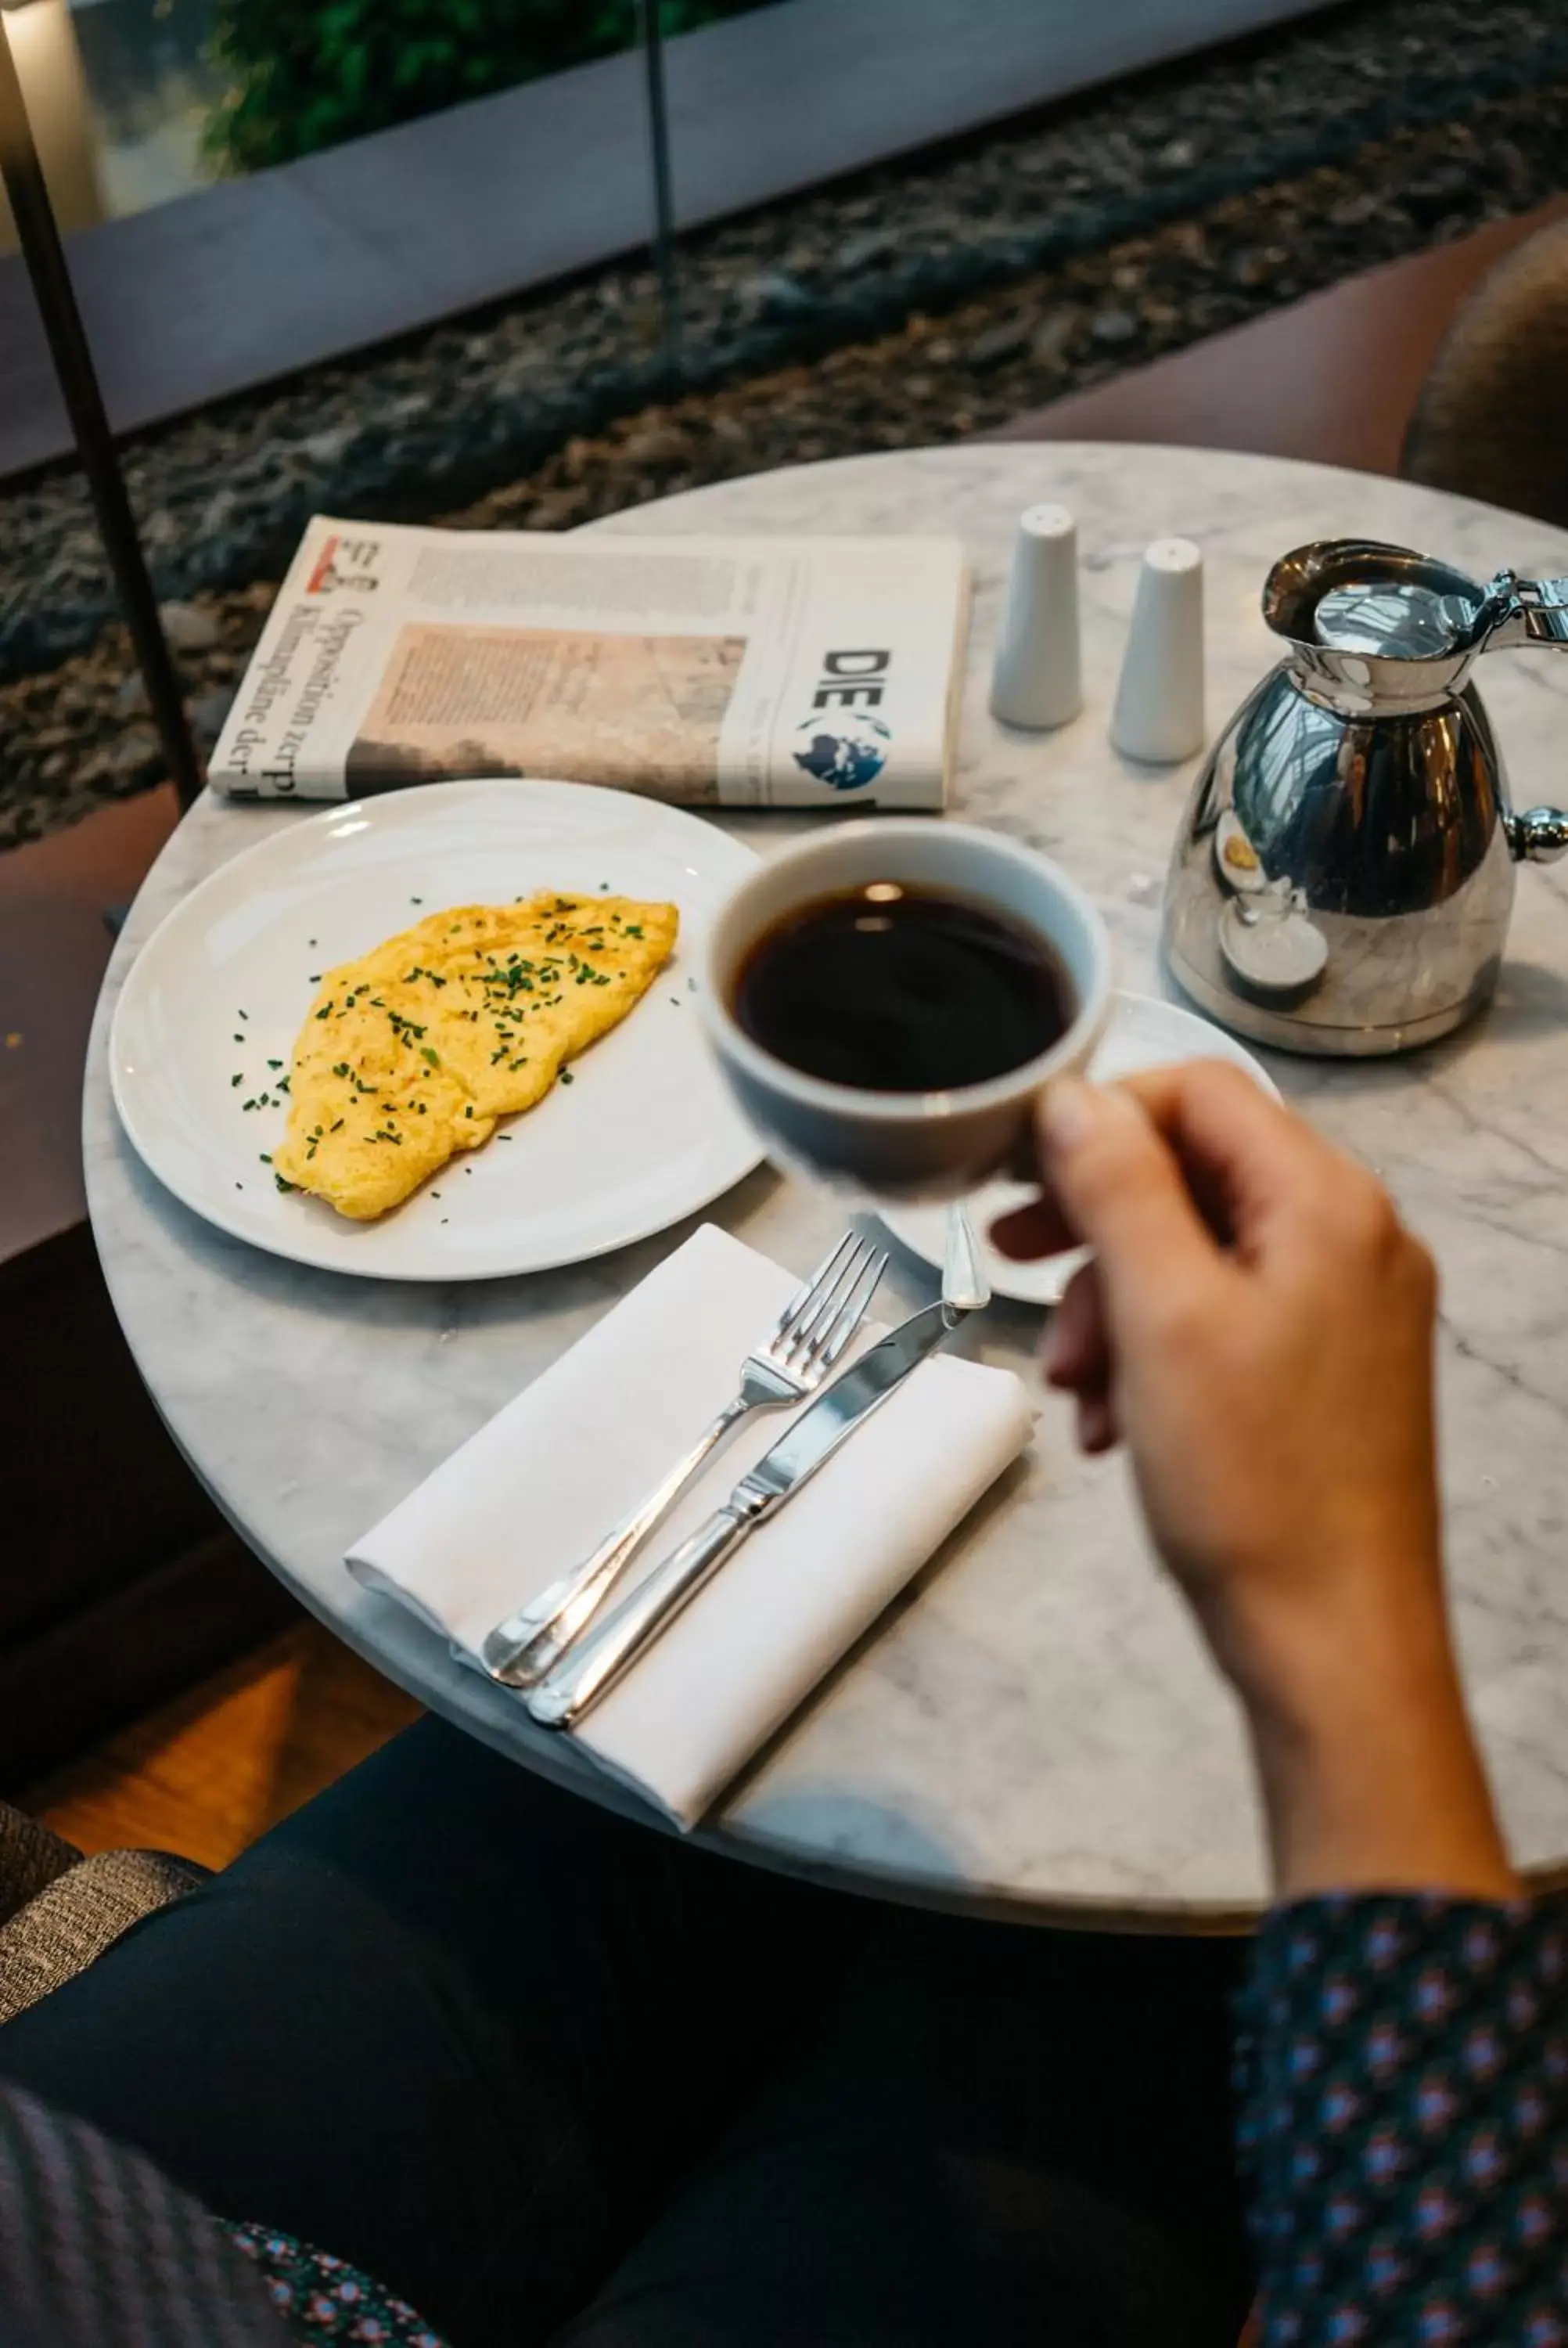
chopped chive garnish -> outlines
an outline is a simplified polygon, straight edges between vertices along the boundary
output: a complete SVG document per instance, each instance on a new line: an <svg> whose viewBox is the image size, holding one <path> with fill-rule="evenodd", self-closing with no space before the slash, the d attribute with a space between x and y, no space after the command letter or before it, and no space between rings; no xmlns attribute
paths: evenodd
<svg viewBox="0 0 1568 2348"><path fill-rule="evenodd" d="M243 1075L241 1073L231 1076L231 1087L238 1087L243 1081Z"/></svg>

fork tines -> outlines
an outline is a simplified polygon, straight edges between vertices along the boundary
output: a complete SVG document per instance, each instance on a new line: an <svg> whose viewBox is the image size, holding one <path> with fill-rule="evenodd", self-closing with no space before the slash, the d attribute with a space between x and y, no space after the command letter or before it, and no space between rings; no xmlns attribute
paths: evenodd
<svg viewBox="0 0 1568 2348"><path fill-rule="evenodd" d="M781 1367L793 1371L805 1365L822 1369L833 1366L863 1319L887 1262L886 1253L848 1232L803 1287L781 1318L769 1350Z"/></svg>

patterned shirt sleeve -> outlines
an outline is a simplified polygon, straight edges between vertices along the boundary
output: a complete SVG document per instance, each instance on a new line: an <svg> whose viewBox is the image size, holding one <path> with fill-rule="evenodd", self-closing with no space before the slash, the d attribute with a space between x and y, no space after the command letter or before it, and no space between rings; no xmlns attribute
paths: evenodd
<svg viewBox="0 0 1568 2348"><path fill-rule="evenodd" d="M446 2348L442 2340L417 2312L364 2271L285 2231L248 2223L224 2221L223 2230L234 2246L260 2270L269 2298L299 2348Z"/></svg>
<svg viewBox="0 0 1568 2348"><path fill-rule="evenodd" d="M1252 2177L1254 2232L1260 2265L1259 2337L1264 2348L1568 2348L1568 1941L1557 1915L1534 1906L1409 1894L1320 1897L1282 1908L1264 1924L1240 2009L1237 2053L1241 2156Z"/></svg>

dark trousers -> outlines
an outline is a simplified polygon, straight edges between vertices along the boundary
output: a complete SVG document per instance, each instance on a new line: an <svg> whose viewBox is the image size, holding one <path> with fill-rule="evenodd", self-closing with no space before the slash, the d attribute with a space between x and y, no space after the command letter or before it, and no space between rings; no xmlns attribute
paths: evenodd
<svg viewBox="0 0 1568 2348"><path fill-rule="evenodd" d="M1229 1944L1112 1939L942 1919L810 1890L697 1851L552 1788L443 1725L424 1722L280 1828L194 1897L132 1931L87 1972L0 2031L0 2075L140 2147L216 2211L287 2229L369 2270L463 2348L1234 2348L1250 2289L1230 2148L1228 1999L1239 1959Z"/></svg>

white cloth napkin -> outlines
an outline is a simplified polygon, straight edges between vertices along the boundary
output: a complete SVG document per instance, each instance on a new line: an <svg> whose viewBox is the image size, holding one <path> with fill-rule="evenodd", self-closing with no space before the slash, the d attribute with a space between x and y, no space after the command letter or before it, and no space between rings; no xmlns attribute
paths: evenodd
<svg viewBox="0 0 1568 2348"><path fill-rule="evenodd" d="M1021 1384L1012 1374L940 1355L926 1361L771 1521L752 1535L682 1614L572 1732L586 1753L687 1827L692 1826L1026 1445L1031 1423ZM742 1358L766 1333L799 1282L793 1275L715 1227L704 1225L353 1548L346 1562L359 1579L409 1605L470 1663L497 1623L590 1552L612 1523L642 1498L735 1392ZM788 1411L760 1413L724 1447L643 1554L655 1564L713 1509L791 1422Z"/></svg>

